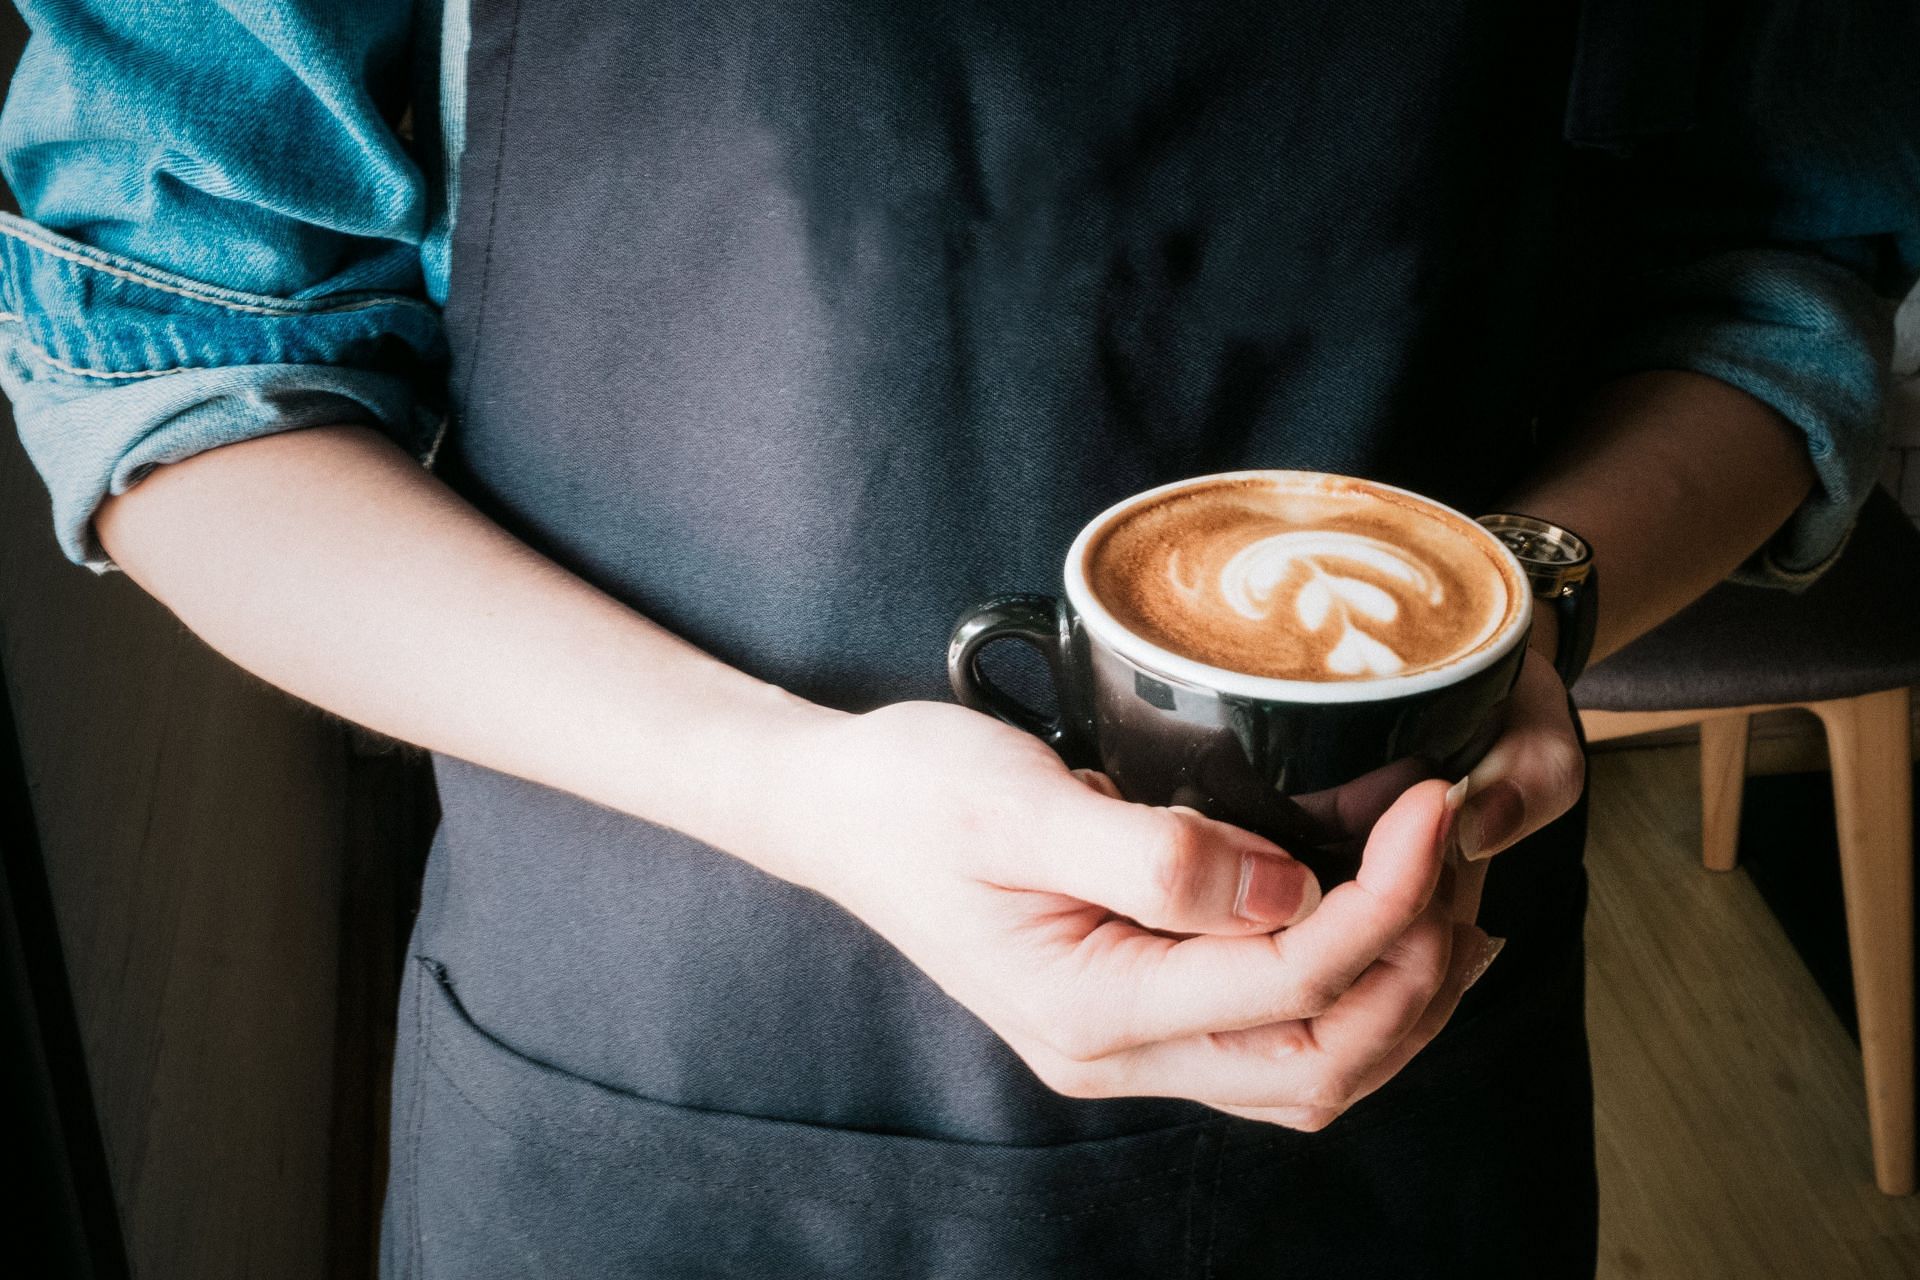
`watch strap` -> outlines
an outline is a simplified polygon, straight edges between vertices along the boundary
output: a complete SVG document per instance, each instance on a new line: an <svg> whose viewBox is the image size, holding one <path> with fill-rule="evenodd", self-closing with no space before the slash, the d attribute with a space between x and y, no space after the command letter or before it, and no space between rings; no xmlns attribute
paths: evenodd
<svg viewBox="0 0 1920 1280"><path fill-rule="evenodd" d="M1590 568L1577 580L1563 585L1559 592L1546 601L1554 609L1558 622L1554 660L1554 664L1564 685L1571 687L1584 670L1592 649L1598 614L1598 575Z"/></svg>

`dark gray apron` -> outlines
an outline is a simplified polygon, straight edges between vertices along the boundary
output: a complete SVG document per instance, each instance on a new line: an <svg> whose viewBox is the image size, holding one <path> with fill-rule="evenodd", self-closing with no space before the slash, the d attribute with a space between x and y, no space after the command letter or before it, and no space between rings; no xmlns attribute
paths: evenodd
<svg viewBox="0 0 1920 1280"><path fill-rule="evenodd" d="M943 641L961 608L1000 590L1051 590L1074 530L1116 498L1179 476L1258 465L1371 475L1482 510L1533 461L1533 428L1568 346L1564 159L1574 15L1522 0L1380 3L823 0L476 0L450 317L457 424L443 454L446 479L528 543L724 660L816 700L855 711L906 698L946 698ZM1585 806L1499 860L1482 920L1513 942L1437 1043L1390 1085L1319 1136L1232 1120L1185 1101L1060 1099L889 946L835 906L702 845L559 792L440 756L442 809L402 1008L384 1258L392 1276L1584 1276L1593 1270L1595 1198L1580 954Z"/></svg>

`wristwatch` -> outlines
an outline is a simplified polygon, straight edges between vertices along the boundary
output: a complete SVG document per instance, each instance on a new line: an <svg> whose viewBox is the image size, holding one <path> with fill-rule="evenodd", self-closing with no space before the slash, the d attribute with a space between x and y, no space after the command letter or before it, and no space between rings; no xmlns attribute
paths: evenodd
<svg viewBox="0 0 1920 1280"><path fill-rule="evenodd" d="M1550 604L1559 620L1554 664L1564 684L1570 687L1583 671L1592 647L1597 617L1597 581L1590 544L1574 532L1544 520L1517 513L1494 513L1480 516L1477 521L1496 535L1514 554L1529 578L1535 599Z"/></svg>

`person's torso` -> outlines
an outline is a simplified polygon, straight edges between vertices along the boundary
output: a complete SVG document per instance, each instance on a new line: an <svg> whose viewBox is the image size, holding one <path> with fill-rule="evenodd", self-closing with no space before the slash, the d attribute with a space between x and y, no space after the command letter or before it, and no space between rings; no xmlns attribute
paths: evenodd
<svg viewBox="0 0 1920 1280"><path fill-rule="evenodd" d="M1260 465L1351 472L1419 489L1470 511L1491 501L1534 459L1532 423L1564 360L1570 308L1561 137L1575 22L1570 7L1509 3L881 3L876 0L615 5L477 0L449 309L456 419L439 464L449 482L542 552L725 661L811 698L855 711L906 698L946 698L943 643L961 608L1002 590L1055 590L1068 541L1086 519L1122 496L1180 476ZM1160 1101L1067 1104L1046 1091L987 1029L839 908L695 842L560 793L439 757L443 818L419 937L477 1019L537 1058L652 1099L762 1116L986 1142L1050 1142L1173 1124L1196 1109Z"/></svg>

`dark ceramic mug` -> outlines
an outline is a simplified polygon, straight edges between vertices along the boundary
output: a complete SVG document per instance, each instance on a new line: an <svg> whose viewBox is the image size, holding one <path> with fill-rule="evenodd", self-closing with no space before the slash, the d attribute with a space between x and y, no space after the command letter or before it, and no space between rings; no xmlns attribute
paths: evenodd
<svg viewBox="0 0 1920 1280"><path fill-rule="evenodd" d="M1064 597L1026 594L998 597L965 613L953 632L947 657L950 682L958 701L1046 739L1071 766L1105 771L1129 800L1156 805L1184 805L1259 833L1308 863L1326 884L1352 877L1372 824L1406 788L1429 777L1461 778L1493 743L1525 655L1533 600L1523 568L1505 544L1466 515L1416 493L1371 481L1357 482L1428 507L1484 543L1513 603L1500 623L1468 652L1435 669L1359 680L1303 681L1249 675L1201 663L1161 648L1120 624L1090 591L1085 561L1095 536L1138 505L1180 490L1241 478L1270 477L1283 484L1351 483L1350 478L1270 470L1198 477L1137 494L1100 514L1079 533L1066 556ZM1050 714L1028 706L988 679L978 664L983 649L999 640L1018 640L1040 651L1051 673L1059 708Z"/></svg>

